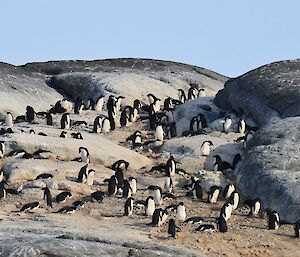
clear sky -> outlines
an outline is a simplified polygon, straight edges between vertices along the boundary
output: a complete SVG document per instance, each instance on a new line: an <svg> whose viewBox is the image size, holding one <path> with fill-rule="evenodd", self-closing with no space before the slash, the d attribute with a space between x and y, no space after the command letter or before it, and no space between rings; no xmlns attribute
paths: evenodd
<svg viewBox="0 0 300 257"><path fill-rule="evenodd" d="M23 64L27 62L69 59L85 59L89 60L119 57L140 57L169 60L187 63L211 69L228 76L237 76L252 69L267 63L284 59L300 58L300 1L296 0L218 0L147 0L93 0L78 1L74 0L52 0L48 1L34 0L8 0L0 2L0 61L16 64Z"/></svg>

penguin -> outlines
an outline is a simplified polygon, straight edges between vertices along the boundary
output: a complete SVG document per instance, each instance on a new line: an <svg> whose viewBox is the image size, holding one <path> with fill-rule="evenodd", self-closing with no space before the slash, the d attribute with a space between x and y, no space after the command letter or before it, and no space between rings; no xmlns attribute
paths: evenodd
<svg viewBox="0 0 300 257"><path fill-rule="evenodd" d="M122 197L125 198L130 198L132 194L132 190L128 181L129 180L124 180L123 189Z"/></svg>
<svg viewBox="0 0 300 257"><path fill-rule="evenodd" d="M53 126L53 119L51 113L47 113L46 116L46 125L51 126Z"/></svg>
<svg viewBox="0 0 300 257"><path fill-rule="evenodd" d="M184 220L185 222L186 216L186 211L185 206L183 202L180 202L177 207L176 215L176 219L183 222Z"/></svg>
<svg viewBox="0 0 300 257"><path fill-rule="evenodd" d="M94 121L93 126L93 132L98 134L101 133L102 127L102 118L101 116L97 116Z"/></svg>
<svg viewBox="0 0 300 257"><path fill-rule="evenodd" d="M88 110L95 110L95 102L93 98L88 98L87 105L85 109Z"/></svg>
<svg viewBox="0 0 300 257"><path fill-rule="evenodd" d="M134 107L135 108L131 108L130 119L131 122L136 122L138 120L139 116L139 111L138 109Z"/></svg>
<svg viewBox="0 0 300 257"><path fill-rule="evenodd" d="M7 114L5 120L5 126L12 127L13 125L13 117L11 112L7 112Z"/></svg>
<svg viewBox="0 0 300 257"><path fill-rule="evenodd" d="M83 138L80 132L75 132L77 133L71 133L71 136L75 139L81 139L82 141Z"/></svg>
<svg viewBox="0 0 300 257"><path fill-rule="evenodd" d="M130 197L126 200L124 208L124 216L131 216L133 213L133 205L134 199Z"/></svg>
<svg viewBox="0 0 300 257"><path fill-rule="evenodd" d="M223 197L226 199L228 199L232 193L233 192L235 191L235 187L234 184L228 184L224 189L223 193Z"/></svg>
<svg viewBox="0 0 300 257"><path fill-rule="evenodd" d="M201 224L203 222L203 218L198 216L194 217L192 217L185 220L184 223L189 224Z"/></svg>
<svg viewBox="0 0 300 257"><path fill-rule="evenodd" d="M76 114L81 114L84 108L84 104L82 99L81 97L77 97L75 101L75 105L74 112Z"/></svg>
<svg viewBox="0 0 300 257"><path fill-rule="evenodd" d="M109 132L111 128L111 124L109 118L106 117L102 119L102 131L103 133L107 133Z"/></svg>
<svg viewBox="0 0 300 257"><path fill-rule="evenodd" d="M161 141L164 141L164 132L162 124L159 122L157 122L154 134L155 139L157 139Z"/></svg>
<svg viewBox="0 0 300 257"><path fill-rule="evenodd" d="M1 198L5 199L7 194L6 190L4 186L4 182L5 183L2 178L2 181L0 183L0 199L3 199ZM3 174L3 170L1 173Z"/></svg>
<svg viewBox="0 0 300 257"><path fill-rule="evenodd" d="M133 107L138 110L138 113L142 107L142 105L140 101L141 100L135 99L133 103Z"/></svg>
<svg viewBox="0 0 300 257"><path fill-rule="evenodd" d="M190 86L190 87L188 91L188 98L189 100L193 100L197 98L198 96L198 91L195 86L191 85Z"/></svg>
<svg viewBox="0 0 300 257"><path fill-rule="evenodd" d="M213 170L216 171L221 171L223 173L224 171L228 169L232 169L232 165L229 163L225 161L222 161L221 157L218 155L214 155L213 157L215 158L215 162L213 166Z"/></svg>
<svg viewBox="0 0 300 257"><path fill-rule="evenodd" d="M155 203L154 198L153 196L149 196L146 200L145 211L145 215L148 216L152 216L155 209Z"/></svg>
<svg viewBox="0 0 300 257"><path fill-rule="evenodd" d="M120 160L116 161L114 164L113 163L111 168L114 170L119 169L123 170L127 170L129 166L129 162L128 162L124 160Z"/></svg>
<svg viewBox="0 0 300 257"><path fill-rule="evenodd" d="M120 121L121 128L122 127L126 127L130 121L129 122L129 117L125 109L121 112Z"/></svg>
<svg viewBox="0 0 300 257"><path fill-rule="evenodd" d="M245 132L246 126L245 122L243 118L240 118L238 124L238 133L240 133L244 134Z"/></svg>
<svg viewBox="0 0 300 257"><path fill-rule="evenodd" d="M72 206L76 208L74 209L83 208L85 203L84 202L79 200L80 201L76 201L72 203Z"/></svg>
<svg viewBox="0 0 300 257"><path fill-rule="evenodd" d="M176 232L180 232L181 231L179 227L176 226L175 221L174 219L170 219L169 221L168 228L168 233L171 237L175 238L176 236Z"/></svg>
<svg viewBox="0 0 300 257"><path fill-rule="evenodd" d="M294 228L295 234L295 236L296 238L300 238L300 220L298 220L295 224Z"/></svg>
<svg viewBox="0 0 300 257"><path fill-rule="evenodd" d="M187 102L186 101L186 97L185 93L183 89L178 89L178 100L182 102L183 103Z"/></svg>
<svg viewBox="0 0 300 257"><path fill-rule="evenodd" d="M70 129L70 124L71 122L69 113L64 113L61 118L61 129Z"/></svg>
<svg viewBox="0 0 300 257"><path fill-rule="evenodd" d="M254 131L250 131L246 133L243 145L244 149L246 149L248 143L252 138L254 134Z"/></svg>
<svg viewBox="0 0 300 257"><path fill-rule="evenodd" d="M60 135L61 138L67 138L67 132L66 131L62 131Z"/></svg>
<svg viewBox="0 0 300 257"><path fill-rule="evenodd" d="M78 182L81 183L86 183L88 175L88 164L87 164L81 168L78 175Z"/></svg>
<svg viewBox="0 0 300 257"><path fill-rule="evenodd" d="M164 100L164 110L168 111L172 109L173 109L173 107L172 98L168 97Z"/></svg>
<svg viewBox="0 0 300 257"><path fill-rule="evenodd" d="M213 145L212 141L204 141L201 146L201 150L200 148L201 154L203 156L208 156L210 152L210 146L214 146Z"/></svg>
<svg viewBox="0 0 300 257"><path fill-rule="evenodd" d="M116 118L117 112L116 105L117 99L112 95L110 95L107 102L107 108L108 116L114 120ZM112 123L111 125L113 125ZM113 127L112 129L114 129Z"/></svg>
<svg viewBox="0 0 300 257"><path fill-rule="evenodd" d="M206 89L202 88L198 90L199 92L198 93L198 97L205 97L206 95L205 90Z"/></svg>
<svg viewBox="0 0 300 257"><path fill-rule="evenodd" d="M173 182L171 176L166 176L165 178L164 187L165 191L171 193L173 190Z"/></svg>
<svg viewBox="0 0 300 257"><path fill-rule="evenodd" d="M92 186L94 182L95 174L95 170L91 169L90 169L87 174L86 184L89 186Z"/></svg>
<svg viewBox="0 0 300 257"><path fill-rule="evenodd" d="M260 210L261 206L261 200L259 198L255 198L257 199L251 200L249 199L245 201L245 205L249 206L250 207L250 211L248 215L251 216L257 216Z"/></svg>
<svg viewBox="0 0 300 257"><path fill-rule="evenodd" d="M116 99L116 109L118 113L121 109L122 100L126 98L123 96L118 96Z"/></svg>
<svg viewBox="0 0 300 257"><path fill-rule="evenodd" d="M222 207L220 213L220 217L223 217L225 220L226 221L231 217L232 211L232 204L230 202L226 202Z"/></svg>
<svg viewBox="0 0 300 257"><path fill-rule="evenodd" d="M221 190L222 189L218 186L211 186L209 191L208 194L208 203L212 203L213 204L217 203L218 197Z"/></svg>
<svg viewBox="0 0 300 257"><path fill-rule="evenodd" d="M39 202L34 202L30 203L23 205L19 212L32 212L36 210L40 207Z"/></svg>
<svg viewBox="0 0 300 257"><path fill-rule="evenodd" d="M72 197L72 193L68 191L64 191L60 193L56 196L56 202L58 203L62 203L66 201L68 199Z"/></svg>
<svg viewBox="0 0 300 257"><path fill-rule="evenodd" d="M116 168L115 172L115 176L117 179L117 185L118 189L119 189L123 188L124 184L124 177L123 172L120 168Z"/></svg>
<svg viewBox="0 0 300 257"><path fill-rule="evenodd" d="M193 117L190 122L190 131L193 132L197 132L198 130L198 121L197 117Z"/></svg>
<svg viewBox="0 0 300 257"><path fill-rule="evenodd" d="M165 223L168 217L168 215L167 211L163 210L160 212L160 218L158 224L158 226L160 226L164 223Z"/></svg>
<svg viewBox="0 0 300 257"><path fill-rule="evenodd" d="M197 116L197 128L198 132L200 130L208 127L206 118L204 114L200 113Z"/></svg>
<svg viewBox="0 0 300 257"><path fill-rule="evenodd" d="M31 106L27 106L26 109L25 117L26 121L31 122L33 122L35 120L35 116L36 112L34 110Z"/></svg>
<svg viewBox="0 0 300 257"><path fill-rule="evenodd" d="M176 168L176 161L175 161L173 156L170 156L170 157L167 162L165 166L166 172L168 176L175 176Z"/></svg>
<svg viewBox="0 0 300 257"><path fill-rule="evenodd" d="M202 224L204 225L200 225L197 229L196 227L196 231L203 232L210 232L215 230L215 226L211 224Z"/></svg>
<svg viewBox="0 0 300 257"><path fill-rule="evenodd" d="M97 192L93 192L91 195L92 199L96 200L97 201L102 203L105 195L102 191L95 191Z"/></svg>
<svg viewBox="0 0 300 257"><path fill-rule="evenodd" d="M154 94L150 93L151 94L147 94L148 99L150 106L152 104L158 99Z"/></svg>
<svg viewBox="0 0 300 257"><path fill-rule="evenodd" d="M36 180L43 179L53 178L53 175L49 173L43 173L39 175L36 177Z"/></svg>
<svg viewBox="0 0 300 257"><path fill-rule="evenodd" d="M101 95L96 102L95 109L96 111L101 112L103 110L104 102L104 97L105 96Z"/></svg>
<svg viewBox="0 0 300 257"><path fill-rule="evenodd" d="M162 208L158 208L160 209L155 209L152 216L152 222L150 224L153 226L159 226L160 220L162 216L162 210L163 212Z"/></svg>
<svg viewBox="0 0 300 257"><path fill-rule="evenodd" d="M135 178L133 177L129 177L128 179L131 190L132 195L136 194L137 190L137 182Z"/></svg>
<svg viewBox="0 0 300 257"><path fill-rule="evenodd" d="M204 198L203 197L203 193L202 188L200 184L200 181L198 180L194 182L192 188L193 197L195 200L200 199Z"/></svg>
<svg viewBox="0 0 300 257"><path fill-rule="evenodd" d="M223 216L219 216L221 217L217 218L216 222L217 224L217 229L220 231L218 232L224 233L228 231L227 224L227 223L224 217Z"/></svg>
<svg viewBox="0 0 300 257"><path fill-rule="evenodd" d="M52 204L52 196L50 191L48 187L44 187L46 188L43 188L44 194L44 198L43 198L45 201L45 205L52 208L53 207Z"/></svg>
<svg viewBox="0 0 300 257"><path fill-rule="evenodd" d="M32 129L30 129L29 134L30 134L34 135L35 133L36 132Z"/></svg>
<svg viewBox="0 0 300 257"><path fill-rule="evenodd" d="M66 206L62 208L57 211L56 213L65 214L71 214L75 213L76 209L76 207L74 206Z"/></svg>
<svg viewBox="0 0 300 257"><path fill-rule="evenodd" d="M0 141L0 159L2 159L4 157L5 153L5 141Z"/></svg>
<svg viewBox="0 0 300 257"><path fill-rule="evenodd" d="M116 175L115 177L114 175L110 177L108 187L108 194L109 196L114 195L117 193L118 187L117 188L118 181L116 177Z"/></svg>
<svg viewBox="0 0 300 257"><path fill-rule="evenodd" d="M226 116L225 118L225 122L223 124L223 132L227 134L228 134L230 128L232 123L232 120L230 116Z"/></svg>
<svg viewBox="0 0 300 257"><path fill-rule="evenodd" d="M90 162L89 153L88 149L84 147L80 147L79 150L81 161L85 163L89 163Z"/></svg>
<svg viewBox="0 0 300 257"><path fill-rule="evenodd" d="M239 162L241 161L241 155L240 154L236 154L234 157L232 164L232 169L235 170L236 166L238 163Z"/></svg>
<svg viewBox="0 0 300 257"><path fill-rule="evenodd" d="M162 197L161 192L162 194L161 189L160 187L156 187L152 192L152 195L154 199L155 205L159 206L161 205L163 200Z"/></svg>
<svg viewBox="0 0 300 257"><path fill-rule="evenodd" d="M229 200L233 202L232 209L235 210L237 209L239 202L240 197L238 192L237 191L233 191L230 196L229 199Z"/></svg>
<svg viewBox="0 0 300 257"><path fill-rule="evenodd" d="M280 220L279 215L276 211L272 211L269 216L268 223L268 229L271 230L278 230L280 225Z"/></svg>

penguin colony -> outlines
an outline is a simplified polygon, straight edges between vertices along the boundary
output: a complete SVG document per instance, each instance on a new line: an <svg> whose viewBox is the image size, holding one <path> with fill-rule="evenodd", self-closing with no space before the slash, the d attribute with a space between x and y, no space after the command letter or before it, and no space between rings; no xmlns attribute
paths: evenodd
<svg viewBox="0 0 300 257"><path fill-rule="evenodd" d="M40 208L44 208L53 213L64 214L72 214L85 207L86 203L91 202L105 204L105 198L113 198L122 199L123 205L122 215L129 216L140 212L152 221L146 225L157 228L167 223L167 232L170 237L176 238L182 226L194 226L194 232L217 231L226 234L230 229L230 220L238 208L249 208L248 217L257 217L266 213L268 218L267 227L271 230L279 230L281 225L294 225L295 237L299 238L300 228L300 219L293 224L283 221L275 210L263 209L263 204L259 198L247 199L242 203L240 194L236 185L230 183L224 188L217 185L211 186L208 192L204 191L201 185L201 179L189 175L182 169L178 167L179 162L171 155L167 161L151 168L149 174L159 173L164 179L164 187L162 188L157 185L150 185L145 188L138 184L138 179L127 175L130 163L125 160L119 160L111 165L114 175L104 180L105 190L101 191L96 191L80 199L74 199L71 191L64 191L53 197L49 187L42 188L44 197L44 204L38 201L23 203L16 212L33 212ZM0 130L0 135L4 138L12 133L26 133L47 136L43 133L36 133L32 128L29 132L13 130L14 125L21 122L37 124L37 118L44 119L47 126L55 126L53 115L60 115L60 120L61 138L85 139L79 131L73 133L73 129L82 127L87 128L92 125L91 133L102 134L110 133L118 127L125 128L136 122L144 122L151 132L152 137L148 138L140 131L136 131L125 140L128 146L137 151L153 152L163 144L165 139L169 139L177 136L175 119L173 113L176 106L190 100L205 96L205 90L192 83L186 95L183 89L178 89L178 99L166 98L164 102L153 94L148 94L148 104L136 99L131 106L122 106L122 101L125 97L111 95L107 97L101 96L97 99L88 98L86 105L81 97L77 97L74 104L66 100L59 101L47 112L35 112L32 106L27 106L25 114L14 118L12 113L8 112L2 128ZM77 183L83 183L93 188L96 171L90 167L93 153L83 146L78 149L78 157L72 161L82 162L82 167L78 172ZM199 216L188 217L188 210L184 202L186 198L199 203L206 202L212 205L223 199L224 203L217 217L206 218ZM5 140L0 142L0 160L9 157L29 159L34 158L43 158L49 151L41 149L33 153L29 153L22 149L7 152ZM202 134L209 125L204 113L200 113L191 119L189 131L183 133L182 136L190 136ZM245 149L257 129L247 125L243 117L238 121L237 132L245 135L238 138L237 143L242 142ZM230 164L217 155L213 155L214 159L213 170L220 171L225 174L229 170L234 170L242 156L238 153ZM22 195L22 187L17 189L9 188L2 170L0 176L0 199L6 198L7 194ZM73 108L74 114L79 116L87 110L95 111L95 117L93 125L83 121L71 121L70 112ZM208 158L211 154L212 141L203 141L200 148L201 155ZM233 123L231 117L226 115L222 124L222 132L227 134L232 131ZM190 182L180 188L176 182L179 177L189 178ZM42 173L35 179L53 179L53 175L49 173ZM144 199L135 199L138 190L149 193ZM105 108L107 112L107 116L100 114ZM50 211L55 207L57 211ZM171 205L165 204L171 201Z"/></svg>

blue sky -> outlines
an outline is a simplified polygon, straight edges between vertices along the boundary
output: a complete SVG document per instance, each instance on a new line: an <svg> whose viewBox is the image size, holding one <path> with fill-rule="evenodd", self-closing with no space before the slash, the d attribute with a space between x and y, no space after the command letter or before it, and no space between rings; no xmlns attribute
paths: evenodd
<svg viewBox="0 0 300 257"><path fill-rule="evenodd" d="M140 57L170 60L192 64L211 69L222 74L234 77L264 64L283 59L294 59L300 57L300 46L299 19L300 1L260 0L209 1L193 0L153 0L149 1L137 0L78 1L74 0L53 0L49 1L29 0L23 1L10 0L0 2L0 61L16 64L23 64L27 62L69 59L85 59L89 60L119 57Z"/></svg>

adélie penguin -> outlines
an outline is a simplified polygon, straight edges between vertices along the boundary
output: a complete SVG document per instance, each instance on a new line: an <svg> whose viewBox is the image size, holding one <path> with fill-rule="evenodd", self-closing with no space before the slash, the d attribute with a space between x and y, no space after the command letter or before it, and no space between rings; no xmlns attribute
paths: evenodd
<svg viewBox="0 0 300 257"><path fill-rule="evenodd" d="M32 212L36 210L40 207L39 202L32 202L27 204L26 204L22 206L22 208L17 212Z"/></svg>
<svg viewBox="0 0 300 257"><path fill-rule="evenodd" d="M210 152L210 146L214 146L213 145L212 141L204 141L201 146L201 150L200 148L201 154L203 156L208 156Z"/></svg>
<svg viewBox="0 0 300 257"><path fill-rule="evenodd" d="M48 207L52 207L50 208L54 207L52 205L52 196L50 191L48 187L44 187L46 188L43 188L44 194L45 205Z"/></svg>
<svg viewBox="0 0 300 257"><path fill-rule="evenodd" d="M219 232L223 233L227 232L228 228L227 227L227 223L224 217L223 216L219 216L221 217L217 218L216 222L217 224L217 228L219 231Z"/></svg>
<svg viewBox="0 0 300 257"><path fill-rule="evenodd" d="M72 193L68 191L63 191L65 192L62 192L55 197L57 198L55 198L57 203L62 203L66 201L68 199L72 197Z"/></svg>
<svg viewBox="0 0 300 257"><path fill-rule="evenodd" d="M186 211L185 206L183 202L182 202L178 204L176 212L176 219L180 221L185 221L186 217Z"/></svg>
<svg viewBox="0 0 300 257"><path fill-rule="evenodd" d="M131 216L133 213L133 205L134 199L130 197L126 200L124 208L124 216Z"/></svg>
<svg viewBox="0 0 300 257"><path fill-rule="evenodd" d="M181 231L179 227L177 225L176 227L175 221L174 219L170 219L169 221L168 228L168 233L171 237L175 238L176 236L176 232L180 232Z"/></svg>

